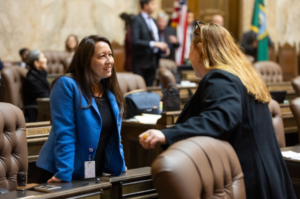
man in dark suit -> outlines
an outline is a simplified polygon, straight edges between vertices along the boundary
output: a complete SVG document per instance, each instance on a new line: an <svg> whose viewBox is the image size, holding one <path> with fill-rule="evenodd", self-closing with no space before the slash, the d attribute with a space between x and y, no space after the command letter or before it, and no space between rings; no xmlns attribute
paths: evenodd
<svg viewBox="0 0 300 199"><path fill-rule="evenodd" d="M157 22L159 33L159 37L161 42L165 42L167 43L170 50L169 54L168 51L160 56L175 61L175 55L176 47L177 49L180 45L177 38L176 30L173 28L169 26L168 25L167 27L169 18L167 14L163 12L162 12L158 14Z"/></svg>
<svg viewBox="0 0 300 199"><path fill-rule="evenodd" d="M154 20L150 15L154 12L155 8L155 0L140 0L141 8L142 9L141 13L134 18L132 24L132 31L131 36L133 50L132 53L132 69L134 73L142 76L145 80L147 86L152 86L154 81L158 64L159 57L161 52L167 51L168 45L164 42L159 42L158 29Z"/></svg>
<svg viewBox="0 0 300 199"><path fill-rule="evenodd" d="M248 55L253 56L255 58L255 62L257 59L257 55L258 39L257 40L258 34L251 30L243 34L242 42L241 45L244 50L245 54ZM268 37L268 43L269 47L272 47L273 45L273 43L269 36Z"/></svg>

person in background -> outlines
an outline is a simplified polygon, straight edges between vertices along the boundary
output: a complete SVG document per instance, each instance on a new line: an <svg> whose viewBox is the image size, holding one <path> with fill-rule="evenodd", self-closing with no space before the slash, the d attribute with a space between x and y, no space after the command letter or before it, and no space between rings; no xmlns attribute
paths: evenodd
<svg viewBox="0 0 300 199"><path fill-rule="evenodd" d="M15 63L18 65L22 67L26 67L26 58L29 51L29 49L27 48L23 48L19 50L19 54L21 58L21 62Z"/></svg>
<svg viewBox="0 0 300 199"><path fill-rule="evenodd" d="M251 30L243 34L241 45L241 46L244 50L244 53L247 55L249 55L254 57L255 61L257 60L257 56L258 38L258 34ZM269 47L272 47L274 45L272 41L268 35L268 43Z"/></svg>
<svg viewBox="0 0 300 199"><path fill-rule="evenodd" d="M186 38L184 58L184 63L186 64L190 64L189 55L190 50L190 46L192 42L193 38L193 33L196 22L194 14L191 10L188 10L187 20L188 24L187 32L186 34Z"/></svg>
<svg viewBox="0 0 300 199"><path fill-rule="evenodd" d="M104 173L109 173L115 175L119 175L126 170L123 148L120 135L122 119L125 113L125 101L117 80L116 71L114 65L113 53L110 42L105 38L98 35L92 35L83 38L75 52L73 59L65 75L58 78L52 83L52 88L50 98L50 104L52 120L52 127L48 139L43 146L36 164L40 169L40 176L39 183L51 183L84 178L84 166L86 161L95 161L96 176L100 176Z"/></svg>
<svg viewBox="0 0 300 199"><path fill-rule="evenodd" d="M26 62L28 70L29 69L23 83L23 97L24 107L33 106L31 105L36 106L37 104L36 99L39 98L44 98L49 97L50 89L49 82L48 84L47 78L47 74L46 70L47 66L47 60L43 53L39 50L32 50L30 51L29 51L26 57ZM37 118L37 108L34 108L30 109L25 109L25 117L27 120L27 122L36 122Z"/></svg>
<svg viewBox="0 0 300 199"><path fill-rule="evenodd" d="M65 48L66 52L70 53L70 55L73 55L77 48L78 44L78 39L76 35L71 34L71 35L68 36L65 43Z"/></svg>
<svg viewBox="0 0 300 199"><path fill-rule="evenodd" d="M131 15L126 13L122 13L120 16L121 19L124 20L125 24L125 29L126 33L125 38L125 62L124 69L127 71L132 71L131 61L132 57L132 49L131 32L131 28L132 20L134 17L134 15Z"/></svg>
<svg viewBox="0 0 300 199"><path fill-rule="evenodd" d="M141 75L144 79L147 86L152 86L155 78L157 68L160 55L162 52L166 52L168 50L168 46L166 42L159 42L158 28L154 20L150 15L154 12L156 5L154 0L140 0L141 9L141 13L134 18L132 22L132 30L131 34L132 44L133 49L132 52L132 69L135 74Z"/></svg>
<svg viewBox="0 0 300 199"><path fill-rule="evenodd" d="M169 17L166 13L162 12L160 13L159 14L157 20L157 24L159 32L159 41L167 43L170 51L168 54L170 55L166 57L166 53L162 54L161 53L161 57L173 60L174 62L175 60L175 55L176 47L177 49L180 45L176 36L176 30L168 25Z"/></svg>
<svg viewBox="0 0 300 199"><path fill-rule="evenodd" d="M224 27L224 19L221 15L217 14L215 15L213 15L212 18L211 23L215 23L223 27Z"/></svg>
<svg viewBox="0 0 300 199"><path fill-rule="evenodd" d="M186 105L179 116L175 125L167 129L159 130L149 130L143 133L139 137L140 143L145 149L154 148L156 144L162 144L164 148L186 138L197 136L208 136L229 142L236 152L243 171L247 199L296 199L292 183L280 150L272 122L272 117L268 105L271 100L270 94L262 79L234 41L229 32L224 28L214 23L204 24L198 21L197 23L189 57L195 72L196 76L202 79L198 86L197 90L192 98Z"/></svg>

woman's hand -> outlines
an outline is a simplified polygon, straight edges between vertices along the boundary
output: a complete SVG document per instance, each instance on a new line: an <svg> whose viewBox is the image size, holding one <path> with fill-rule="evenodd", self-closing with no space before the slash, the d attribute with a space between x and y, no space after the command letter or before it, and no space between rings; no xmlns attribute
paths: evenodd
<svg viewBox="0 0 300 199"><path fill-rule="evenodd" d="M47 183L54 183L61 182L63 181L59 179L54 176L52 178L47 181Z"/></svg>
<svg viewBox="0 0 300 199"><path fill-rule="evenodd" d="M157 130L151 129L139 135L139 141L143 148L148 149L154 149L156 144L166 144L166 140L164 135L161 131Z"/></svg>

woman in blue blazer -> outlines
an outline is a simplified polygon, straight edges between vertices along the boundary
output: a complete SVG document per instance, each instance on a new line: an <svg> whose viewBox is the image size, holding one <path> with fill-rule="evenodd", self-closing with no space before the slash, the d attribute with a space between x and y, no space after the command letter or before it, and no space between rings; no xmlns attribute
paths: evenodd
<svg viewBox="0 0 300 199"><path fill-rule="evenodd" d="M84 178L84 165L86 161L93 160L96 162L96 175L99 176L103 172L118 175L126 170L120 132L122 119L125 111L125 102L118 84L114 64L113 53L110 43L107 39L97 35L92 35L85 38L80 42L70 66L67 70L65 75L60 77L53 82L50 97L50 103L52 119L52 128L48 139L42 148L36 165L41 169L39 182L51 182L70 181L74 178Z"/></svg>

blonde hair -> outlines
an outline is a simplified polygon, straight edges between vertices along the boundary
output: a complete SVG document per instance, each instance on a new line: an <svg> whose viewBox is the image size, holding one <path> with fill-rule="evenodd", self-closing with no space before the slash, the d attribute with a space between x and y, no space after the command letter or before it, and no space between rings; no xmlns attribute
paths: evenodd
<svg viewBox="0 0 300 199"><path fill-rule="evenodd" d="M204 64L207 69L220 69L229 72L238 77L246 88L248 94L252 95L258 101L264 103L268 103L272 100L269 92L266 86L260 76L255 70L248 59L235 43L229 32L224 28L218 25L213 23L208 23L210 24L201 25L200 28L196 28L194 32L194 38L193 43L195 48L199 50L198 44L201 43L202 45L202 55L198 50L198 53L202 56Z"/></svg>

